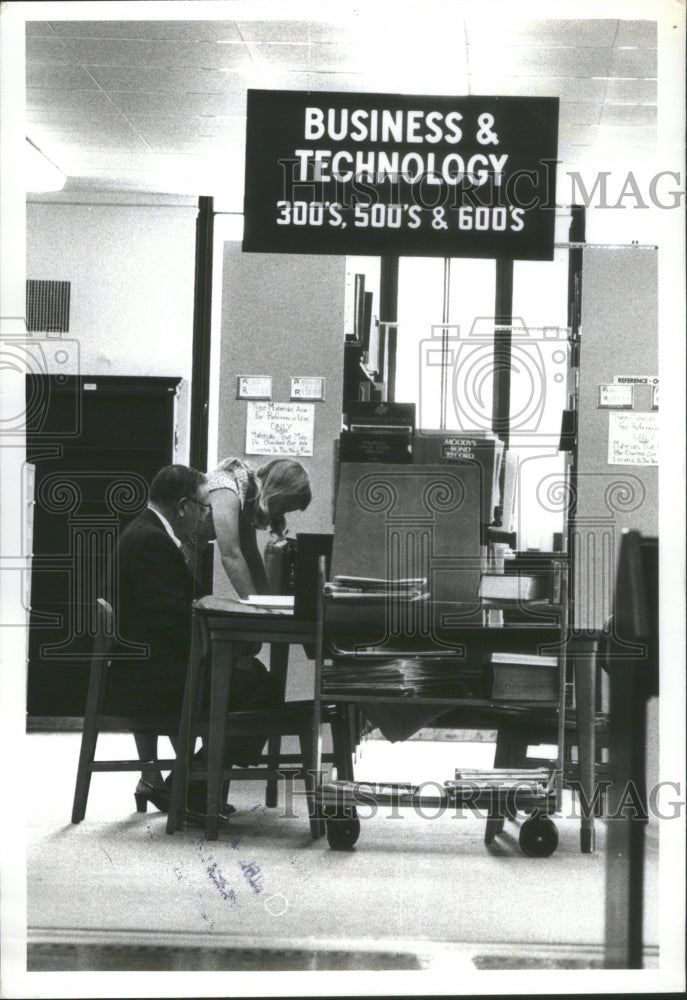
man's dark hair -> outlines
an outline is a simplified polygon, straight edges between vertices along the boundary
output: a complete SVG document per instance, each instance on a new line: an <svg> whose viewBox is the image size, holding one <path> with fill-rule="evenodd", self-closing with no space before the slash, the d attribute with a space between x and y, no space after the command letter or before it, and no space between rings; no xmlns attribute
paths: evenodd
<svg viewBox="0 0 687 1000"><path fill-rule="evenodd" d="M179 464L174 464L162 468L154 477L150 485L149 494L150 501L162 505L174 504L184 497L195 498L199 489L205 481L205 475L195 469Z"/></svg>

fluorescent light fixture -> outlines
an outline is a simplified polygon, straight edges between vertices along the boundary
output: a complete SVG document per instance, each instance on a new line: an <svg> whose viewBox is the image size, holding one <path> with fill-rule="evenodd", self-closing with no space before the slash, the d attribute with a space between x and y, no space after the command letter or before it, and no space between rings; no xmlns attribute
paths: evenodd
<svg viewBox="0 0 687 1000"><path fill-rule="evenodd" d="M67 177L35 145L27 136L25 146L26 181L25 185L27 193L37 193L63 190Z"/></svg>

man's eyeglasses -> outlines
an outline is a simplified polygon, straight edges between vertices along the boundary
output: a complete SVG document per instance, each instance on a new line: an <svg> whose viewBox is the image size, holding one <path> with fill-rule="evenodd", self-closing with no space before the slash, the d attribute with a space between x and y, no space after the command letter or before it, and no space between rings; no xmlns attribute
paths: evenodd
<svg viewBox="0 0 687 1000"><path fill-rule="evenodd" d="M208 503L203 502L194 497L190 497L186 499L189 499L194 503L198 505L207 509L211 509L212 505Z"/></svg>

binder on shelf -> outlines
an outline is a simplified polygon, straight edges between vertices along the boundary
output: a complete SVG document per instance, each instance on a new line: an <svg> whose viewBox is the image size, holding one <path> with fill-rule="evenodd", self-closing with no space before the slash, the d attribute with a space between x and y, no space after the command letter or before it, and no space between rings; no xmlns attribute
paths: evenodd
<svg viewBox="0 0 687 1000"><path fill-rule="evenodd" d="M547 598L545 582L538 576L495 574L483 574L480 582L479 595L483 602L515 602L522 603Z"/></svg>
<svg viewBox="0 0 687 1000"><path fill-rule="evenodd" d="M466 470L471 467L479 472L481 488L481 520L483 524L489 524L493 521L495 509L501 505L500 477L501 463L503 458L503 443L492 434L481 430L474 432L424 429L415 434L413 441L413 462L418 465L439 464Z"/></svg>
<svg viewBox="0 0 687 1000"><path fill-rule="evenodd" d="M532 576L538 578L541 595L555 604L560 602L562 576L567 562L567 556L561 552L533 551L515 552L514 557L505 561L504 570L506 575Z"/></svg>
<svg viewBox="0 0 687 1000"><path fill-rule="evenodd" d="M340 462L372 462L384 464L408 464L412 462L412 440L410 432L405 431L400 433L393 430L387 433L383 428L375 428L365 432L357 431L342 431L340 435L339 454Z"/></svg>
<svg viewBox="0 0 687 1000"><path fill-rule="evenodd" d="M348 431L361 433L406 434L413 434L415 427L415 404L378 401L350 401L346 409Z"/></svg>
<svg viewBox="0 0 687 1000"><path fill-rule="evenodd" d="M487 689L492 700L557 701L559 693L559 674L558 661L555 656L532 655L517 653L495 652L490 654L487 670Z"/></svg>

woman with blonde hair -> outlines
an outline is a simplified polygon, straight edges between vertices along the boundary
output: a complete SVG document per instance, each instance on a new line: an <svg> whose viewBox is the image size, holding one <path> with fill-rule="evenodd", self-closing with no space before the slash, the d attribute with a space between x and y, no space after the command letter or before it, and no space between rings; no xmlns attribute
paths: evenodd
<svg viewBox="0 0 687 1000"><path fill-rule="evenodd" d="M286 532L286 514L307 508L313 496L307 472L301 464L293 459L274 459L255 470L246 462L237 458L230 458L221 462L215 470L207 474L207 486L216 540L224 569L239 598L245 598L250 594L266 594L268 590L264 564L257 542L256 529L267 530L280 537Z"/></svg>

